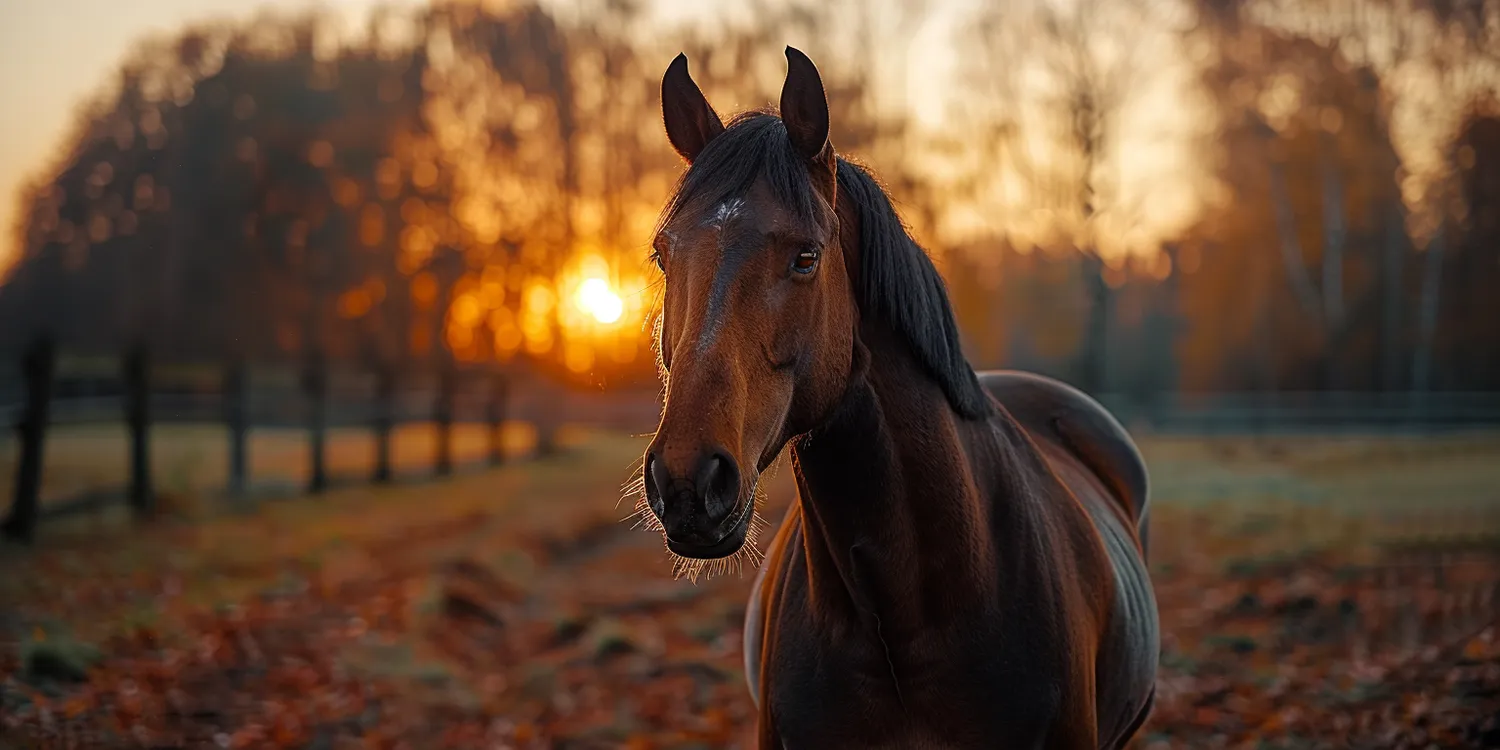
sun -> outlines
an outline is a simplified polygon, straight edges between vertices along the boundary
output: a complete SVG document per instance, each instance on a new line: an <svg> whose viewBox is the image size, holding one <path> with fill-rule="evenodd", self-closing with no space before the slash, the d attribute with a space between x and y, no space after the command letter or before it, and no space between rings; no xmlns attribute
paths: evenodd
<svg viewBox="0 0 1500 750"><path fill-rule="evenodd" d="M623 301L610 287L606 280L597 277L585 279L580 285L575 300L580 309L590 314L601 324L612 324L618 321L623 313Z"/></svg>

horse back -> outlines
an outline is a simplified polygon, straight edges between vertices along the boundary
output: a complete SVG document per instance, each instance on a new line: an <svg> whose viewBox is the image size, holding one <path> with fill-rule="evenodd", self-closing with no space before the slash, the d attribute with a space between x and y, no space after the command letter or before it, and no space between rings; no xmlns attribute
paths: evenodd
<svg viewBox="0 0 1500 750"><path fill-rule="evenodd" d="M1080 502L1114 571L1115 594L1096 665L1097 715L1101 748L1117 748L1128 742L1151 709L1159 645L1159 623L1146 565L1149 489L1146 467L1137 447L1121 425L1093 398L1056 380L1023 372L1004 371L979 374L981 383L1028 434ZM1079 476L1070 464L1093 476Z"/></svg>
<svg viewBox="0 0 1500 750"><path fill-rule="evenodd" d="M1096 476L1108 490L1137 532L1143 556L1147 548L1149 505L1149 481L1145 463L1132 439L1120 423L1098 402L1078 389L1051 378L1019 371L990 371L978 374L981 384L1034 439L1041 439L1065 450Z"/></svg>

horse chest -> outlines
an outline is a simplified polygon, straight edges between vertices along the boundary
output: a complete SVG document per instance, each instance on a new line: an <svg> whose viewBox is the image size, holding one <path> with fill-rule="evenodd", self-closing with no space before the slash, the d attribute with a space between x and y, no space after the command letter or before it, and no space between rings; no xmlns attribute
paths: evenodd
<svg viewBox="0 0 1500 750"><path fill-rule="evenodd" d="M1032 747L1056 716L1059 691L1052 683L1057 672L1036 651L1028 651L1021 643L987 642L955 648L926 643L888 644L871 631L836 632L805 626L777 634L777 646L765 673L770 713L786 748L898 747L903 748L961 748Z"/></svg>

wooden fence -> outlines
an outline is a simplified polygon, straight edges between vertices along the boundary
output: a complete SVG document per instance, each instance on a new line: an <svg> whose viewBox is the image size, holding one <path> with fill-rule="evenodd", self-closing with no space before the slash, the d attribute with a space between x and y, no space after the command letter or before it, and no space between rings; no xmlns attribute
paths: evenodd
<svg viewBox="0 0 1500 750"><path fill-rule="evenodd" d="M537 455L554 452L556 429L566 423L642 432L653 428L660 406L653 393L595 394L572 391L515 370L447 368L436 373L363 372L331 367L313 378L288 368L152 364L144 350L134 348L117 359L60 359L52 342L38 339L22 356L20 382L0 381L0 425L14 425L19 451L12 503L0 530L13 539L30 540L45 511L40 500L47 431L54 426L125 423L128 440L128 481L124 495L134 514L147 519L156 511L150 452L152 427L167 424L222 424L228 433L227 492L232 496L244 494L249 482L249 437L253 429L296 427L307 430L309 458L305 490L315 494L328 488L327 435L332 428L370 429L374 440L374 461L367 480L381 484L393 480L392 433L404 423L432 423L436 433L430 473L440 477L454 472L452 429L459 424L482 425L488 434L486 462L496 466L505 460L501 431L505 422L524 422L535 426Z"/></svg>
<svg viewBox="0 0 1500 750"><path fill-rule="evenodd" d="M1356 432L1415 433L1500 427L1500 392L1320 392L1270 391L1257 393L1195 393L1167 392L1132 398L1119 394L1103 394L1099 400L1129 427L1149 429L1154 432L1203 434L1226 433L1258 433L1271 434Z"/></svg>
<svg viewBox="0 0 1500 750"><path fill-rule="evenodd" d="M517 371L449 367L423 374L325 368L313 376L287 368L153 364L144 350L134 348L119 359L62 359L50 340L35 341L21 359L21 381L0 380L0 425L15 425L20 450L11 509L0 530L14 539L30 539L42 513L40 498L46 434L50 426L124 422L127 429L129 478L124 497L136 515L149 518L154 513L149 436L153 425L222 423L228 432L228 494L244 494L248 481L249 434L256 428L291 427L307 429L310 461L304 488L313 494L327 489L326 438L330 428L370 429L376 450L368 481L382 483L392 480L391 435L399 425L415 422L433 423L437 432L430 471L440 477L454 471L451 431L458 424L481 424L489 432L487 461L494 466L504 459L500 430L506 421L524 421L537 427L537 453L551 452L556 428L565 422L645 433L654 427L660 408L658 392L580 394ZM1132 430L1187 433L1406 432L1500 427L1500 393L1417 393L1269 392L1263 393L1100 395L1100 400Z"/></svg>

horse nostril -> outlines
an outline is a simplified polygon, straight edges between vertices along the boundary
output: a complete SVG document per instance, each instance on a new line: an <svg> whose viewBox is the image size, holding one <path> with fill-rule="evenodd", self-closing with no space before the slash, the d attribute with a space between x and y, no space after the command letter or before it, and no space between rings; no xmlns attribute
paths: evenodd
<svg viewBox="0 0 1500 750"><path fill-rule="evenodd" d="M654 514L659 518L663 517L664 511L664 504L662 492L663 487L669 486L670 480L662 463L654 454L648 454L644 474L647 503Z"/></svg>
<svg viewBox="0 0 1500 750"><path fill-rule="evenodd" d="M696 478L696 490L704 502L706 515L716 523L728 517L734 510L738 500L739 490L739 476L734 460L723 454L715 452L709 455L701 465Z"/></svg>

